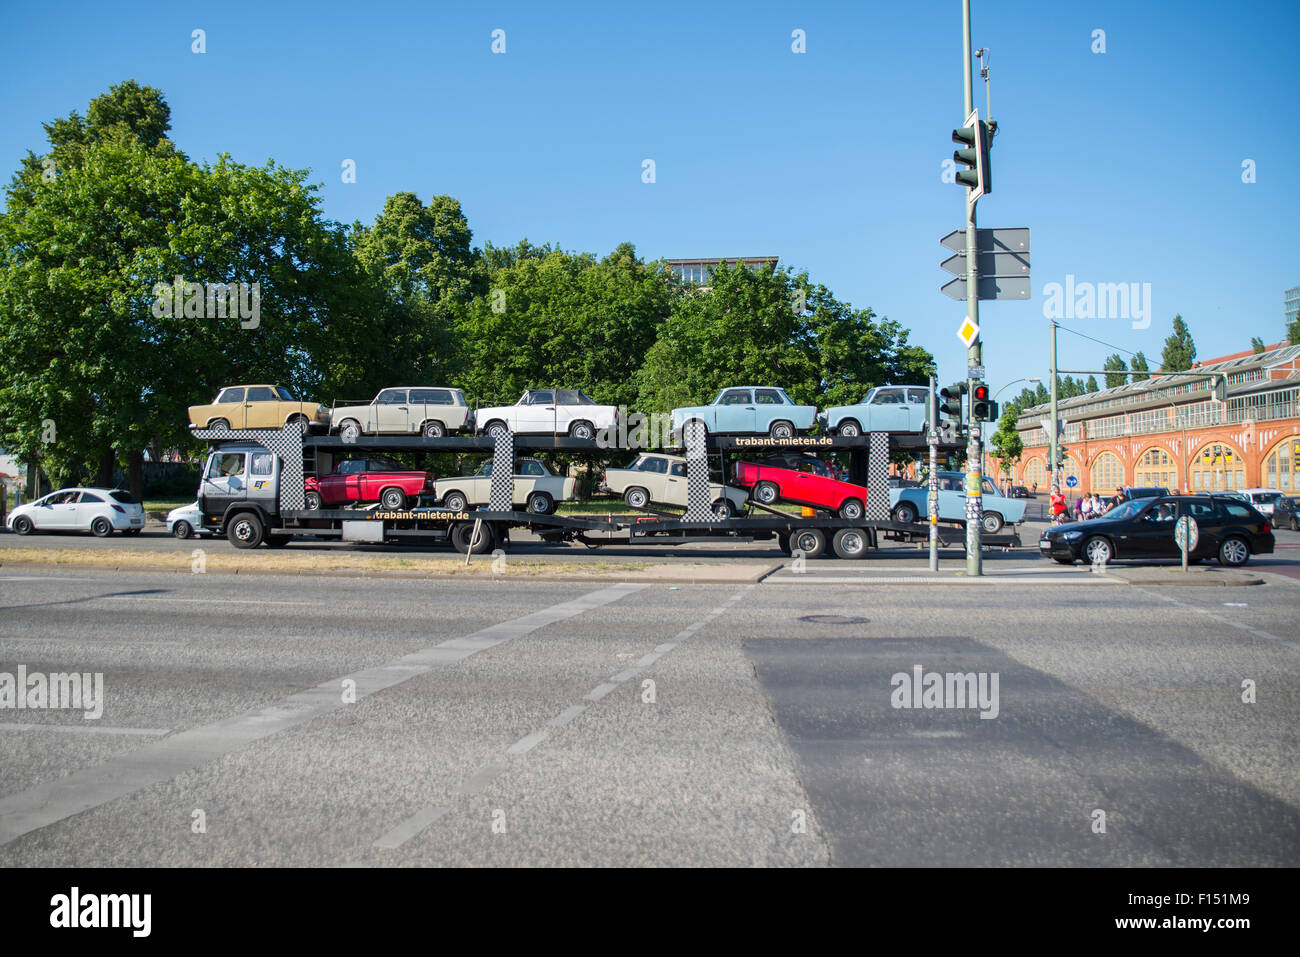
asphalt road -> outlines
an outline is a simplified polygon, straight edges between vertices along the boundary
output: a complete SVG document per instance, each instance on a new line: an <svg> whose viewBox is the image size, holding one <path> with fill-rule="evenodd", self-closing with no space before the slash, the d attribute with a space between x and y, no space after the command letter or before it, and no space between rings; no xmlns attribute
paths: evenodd
<svg viewBox="0 0 1300 957"><path fill-rule="evenodd" d="M105 706L97 721L71 710L0 710L0 866L410 865L1300 865L1300 584L1273 575L1261 587L1140 589L1079 572L1072 588L1054 584L1055 573L956 586L823 580L718 586L197 575L0 570L0 673L103 672ZM896 695L913 671L998 676L997 695L980 708L895 708ZM1254 682L1255 703L1242 703L1242 681Z"/></svg>

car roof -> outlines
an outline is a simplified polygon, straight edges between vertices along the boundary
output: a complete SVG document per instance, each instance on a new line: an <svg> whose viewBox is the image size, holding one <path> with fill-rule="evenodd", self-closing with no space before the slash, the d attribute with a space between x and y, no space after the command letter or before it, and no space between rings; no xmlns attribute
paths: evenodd
<svg viewBox="0 0 1300 957"><path fill-rule="evenodd" d="M219 388L218 392L233 388L244 388L267 387L274 389L279 387L276 385L269 383L249 383L247 384L236 384Z"/></svg>

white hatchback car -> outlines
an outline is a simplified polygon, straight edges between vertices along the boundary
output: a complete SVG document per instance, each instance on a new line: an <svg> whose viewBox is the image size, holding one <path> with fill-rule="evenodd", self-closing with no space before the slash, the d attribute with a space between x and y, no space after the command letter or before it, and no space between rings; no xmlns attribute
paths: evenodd
<svg viewBox="0 0 1300 957"><path fill-rule="evenodd" d="M6 526L19 534L29 534L36 531L89 531L100 537L108 536L115 530L128 534L138 534L143 530L145 519L143 507L127 491L77 487L58 490L34 501L14 508L7 517Z"/></svg>
<svg viewBox="0 0 1300 957"><path fill-rule="evenodd" d="M204 528L202 524L202 515L197 501L189 505L179 507L168 512L166 519L166 524L168 532L178 539L188 539L197 535L215 535L212 529Z"/></svg>

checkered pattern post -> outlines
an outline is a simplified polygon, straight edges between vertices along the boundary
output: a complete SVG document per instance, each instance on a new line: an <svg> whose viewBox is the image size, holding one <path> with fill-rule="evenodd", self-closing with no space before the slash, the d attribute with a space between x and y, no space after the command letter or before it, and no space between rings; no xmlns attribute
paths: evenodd
<svg viewBox="0 0 1300 957"><path fill-rule="evenodd" d="M687 510L683 518L687 521L710 521L713 517L710 490L707 444L704 426L697 422L686 423L683 437L686 449L687 481Z"/></svg>
<svg viewBox="0 0 1300 957"><path fill-rule="evenodd" d="M489 502L489 508L494 511L509 511L513 509L514 433L508 430L498 436L495 440Z"/></svg>
<svg viewBox="0 0 1300 957"><path fill-rule="evenodd" d="M890 501L889 488L889 434L885 432L871 432L869 440L868 461L868 493L864 517L868 520L887 520L889 516Z"/></svg>
<svg viewBox="0 0 1300 957"><path fill-rule="evenodd" d="M280 510L305 510L302 431L294 425L277 430L238 430L224 429L190 430L196 438L211 441L240 441L257 443L277 456L281 463L280 486Z"/></svg>

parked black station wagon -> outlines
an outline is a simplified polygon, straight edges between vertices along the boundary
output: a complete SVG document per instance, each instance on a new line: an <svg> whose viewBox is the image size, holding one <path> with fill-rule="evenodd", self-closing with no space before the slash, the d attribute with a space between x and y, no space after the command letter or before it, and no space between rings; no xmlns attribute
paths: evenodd
<svg viewBox="0 0 1300 957"><path fill-rule="evenodd" d="M1178 559L1182 555L1173 535L1177 520L1184 516L1191 516L1197 523L1199 538L1197 546L1189 555L1190 562L1216 557L1225 566L1244 566L1252 554L1265 554L1274 552L1274 538L1269 520L1248 504L1237 499L1218 496L1161 496L1123 501L1096 519L1049 527L1040 538L1040 554L1065 564L1080 560L1095 564L1121 559Z"/></svg>

